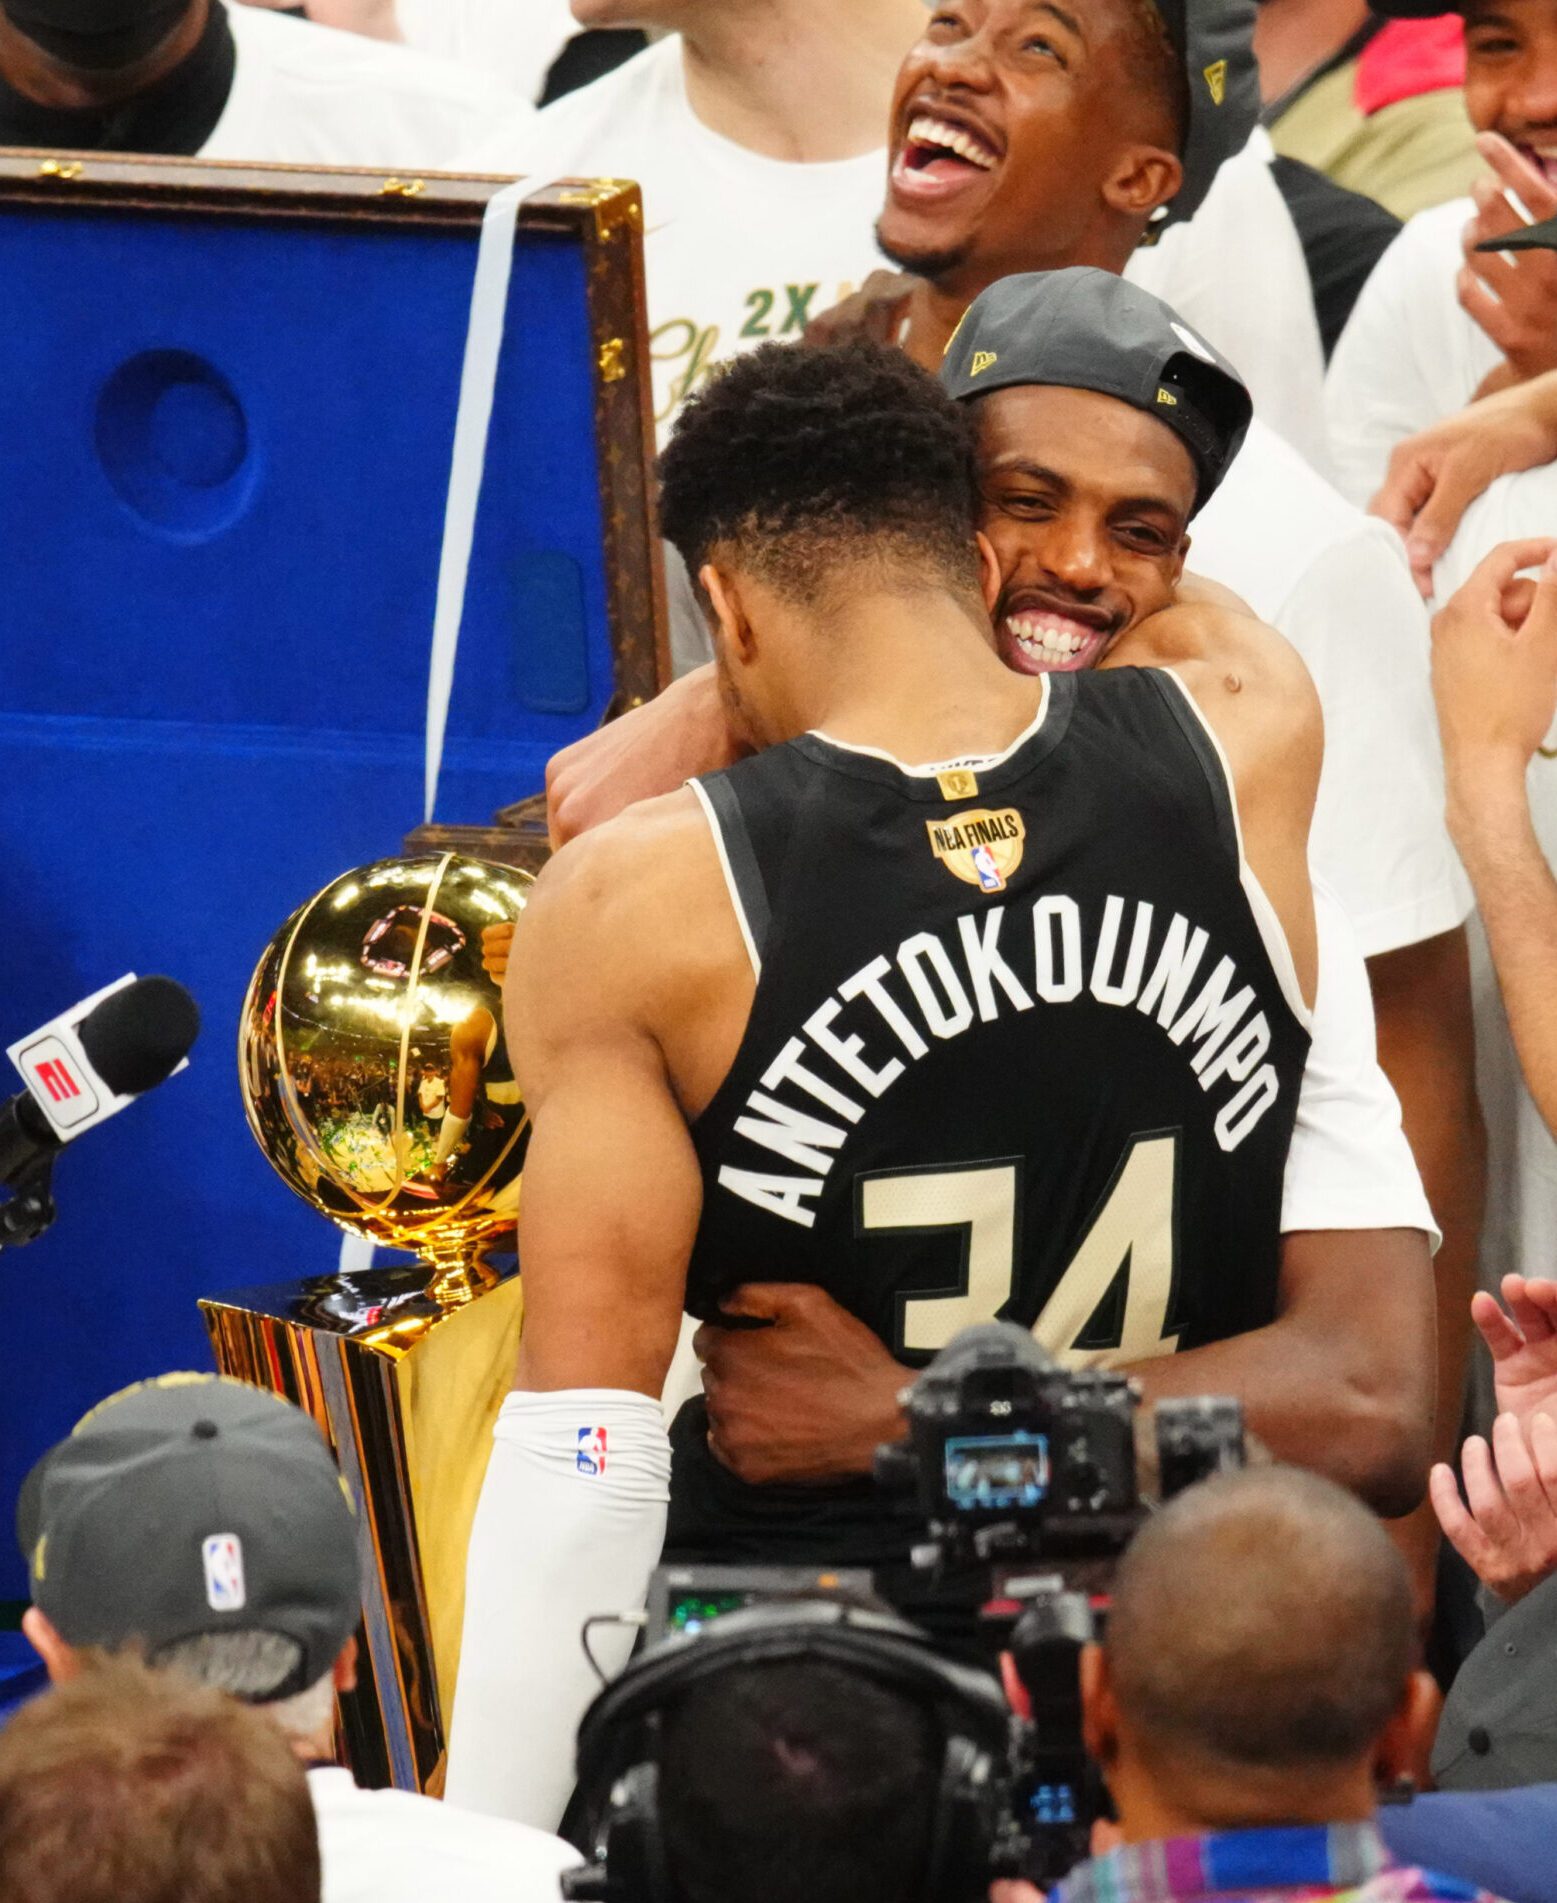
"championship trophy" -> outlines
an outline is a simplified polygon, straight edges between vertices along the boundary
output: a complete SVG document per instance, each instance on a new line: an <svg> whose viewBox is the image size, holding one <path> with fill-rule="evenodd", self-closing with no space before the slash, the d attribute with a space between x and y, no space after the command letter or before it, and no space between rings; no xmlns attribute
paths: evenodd
<svg viewBox="0 0 1557 1903"><path fill-rule="evenodd" d="M532 881L525 872L447 853L382 861L341 876L287 919L260 958L241 1014L239 1064L248 1122L266 1156L293 1190L347 1232L417 1258L412 1264L349 1270L201 1301L220 1370L289 1397L312 1415L330 1440L358 1510L365 1597L358 1688L339 1701L344 1753L360 1783L424 1790L440 1767L452 1707L463 1612L465 1553L497 1410L512 1381L521 1317L521 1283L510 1255L529 1123L503 1042L501 988L510 937Z"/></svg>

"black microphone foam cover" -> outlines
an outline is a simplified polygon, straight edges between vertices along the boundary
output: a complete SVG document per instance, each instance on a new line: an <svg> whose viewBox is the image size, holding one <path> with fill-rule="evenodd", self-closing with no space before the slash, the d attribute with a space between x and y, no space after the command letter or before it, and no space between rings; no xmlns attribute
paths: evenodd
<svg viewBox="0 0 1557 1903"><path fill-rule="evenodd" d="M82 1046L95 1071L116 1095L136 1095L164 1081L187 1055L200 1030L200 1014L196 1002L186 989L166 976L143 977L113 993L93 1009L77 1028Z"/></svg>

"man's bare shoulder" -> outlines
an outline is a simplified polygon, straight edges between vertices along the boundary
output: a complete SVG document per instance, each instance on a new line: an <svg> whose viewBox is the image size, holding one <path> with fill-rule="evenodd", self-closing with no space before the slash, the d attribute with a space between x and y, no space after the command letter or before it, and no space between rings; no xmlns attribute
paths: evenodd
<svg viewBox="0 0 1557 1903"><path fill-rule="evenodd" d="M699 801L688 787L639 803L563 845L546 864L534 887L517 935L530 939L568 937L584 948L616 933L648 930L662 916L686 916L685 906L702 903L719 888L720 876L716 852Z"/></svg>
<svg viewBox="0 0 1557 1903"><path fill-rule="evenodd" d="M1219 735L1227 721L1240 730L1254 725L1299 749L1322 748L1323 728L1319 697L1305 662L1287 639L1252 613L1229 591L1217 589L1214 596L1198 584L1194 595L1140 622L1115 652L1120 661L1137 665L1170 667L1182 679Z"/></svg>

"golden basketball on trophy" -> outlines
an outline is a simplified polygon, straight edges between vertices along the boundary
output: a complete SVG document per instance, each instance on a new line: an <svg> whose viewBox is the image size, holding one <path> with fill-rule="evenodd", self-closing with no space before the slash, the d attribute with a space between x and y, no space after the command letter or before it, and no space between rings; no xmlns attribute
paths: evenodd
<svg viewBox="0 0 1557 1903"><path fill-rule="evenodd" d="M529 1122L503 1041L501 989L513 930L533 882L526 873L449 852L382 861L344 874L294 912L263 951L242 1008L238 1056L243 1098L255 1138L287 1185L341 1228L419 1259L413 1263L338 1263L326 1230L314 1270L299 1278L212 1296L201 1302L219 1369L285 1395L310 1411L330 1440L360 1517L368 1552L358 1687L340 1699L341 1746L360 1782L425 1789L441 1758L459 1651L466 1547L495 1414L510 1385L522 1316L522 1286L511 1257Z"/></svg>
<svg viewBox="0 0 1557 1903"><path fill-rule="evenodd" d="M298 1194L343 1227L385 1246L414 1252L436 1270L449 1297L492 1241L513 1229L529 1124L503 1040L501 986L509 939L532 880L524 873L451 854L388 860L344 874L292 914L265 949L248 990L240 1027L240 1077L250 1128L275 1169Z"/></svg>

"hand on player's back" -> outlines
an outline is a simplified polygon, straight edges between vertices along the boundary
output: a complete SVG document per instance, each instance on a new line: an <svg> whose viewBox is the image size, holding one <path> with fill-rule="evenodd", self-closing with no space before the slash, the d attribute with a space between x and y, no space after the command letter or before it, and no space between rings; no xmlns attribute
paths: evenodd
<svg viewBox="0 0 1557 1903"><path fill-rule="evenodd" d="M912 1377L874 1333L817 1286L806 1284L754 1284L741 1287L724 1305L724 1312L768 1324L736 1328L705 1323L693 1343L703 1365L711 1447L716 1456L742 1480L752 1484L816 1483L871 1473L875 1447L904 1432L897 1394Z"/></svg>
<svg viewBox="0 0 1557 1903"><path fill-rule="evenodd" d="M862 337L884 344L898 343L913 293L923 281L913 275L878 269L868 276L860 290L811 320L804 333L804 343L813 346L831 345Z"/></svg>
<svg viewBox="0 0 1557 1903"><path fill-rule="evenodd" d="M729 765L745 751L729 731L713 666L696 669L652 701L612 721L557 753L547 765L546 782L549 826L555 848L609 820L638 801L674 791L688 779Z"/></svg>

